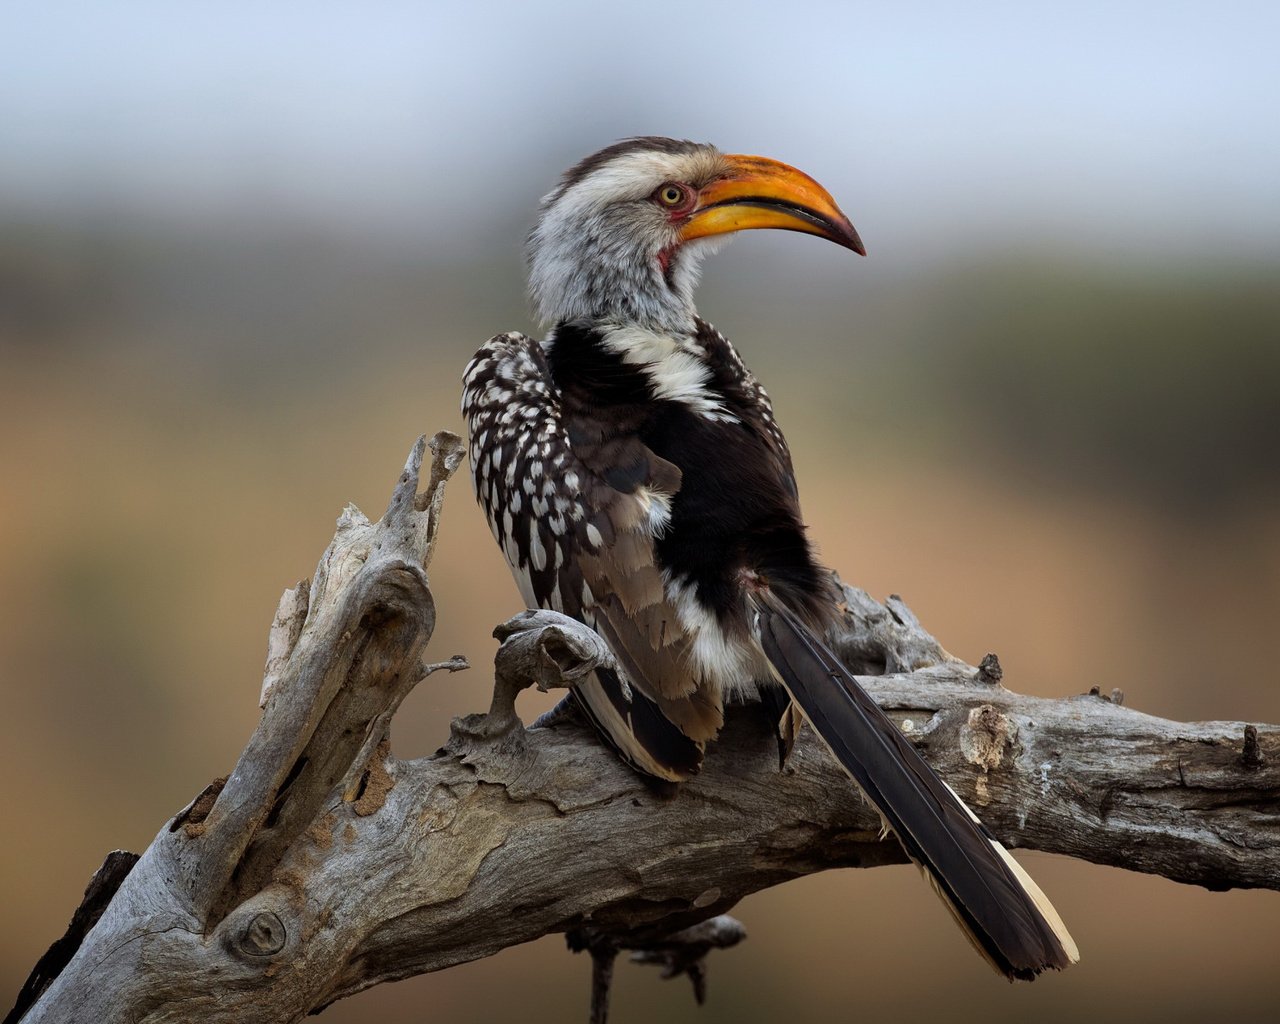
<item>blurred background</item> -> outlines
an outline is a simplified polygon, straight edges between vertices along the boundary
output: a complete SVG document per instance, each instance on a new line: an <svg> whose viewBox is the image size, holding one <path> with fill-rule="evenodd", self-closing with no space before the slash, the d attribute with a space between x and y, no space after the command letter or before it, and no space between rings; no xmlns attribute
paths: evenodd
<svg viewBox="0 0 1280 1024"><path fill-rule="evenodd" d="M792 443L813 537L845 578L881 596L898 591L949 649L971 661L998 651L1011 688L1053 697L1121 686L1131 707L1172 718L1280 721L1271 639L1280 610L1280 172L1278 10L1272 3L872 4L705 5L61 2L10 7L0 46L0 672L3 687L0 995L6 1007L110 848L143 849L168 817L234 762L255 723L267 628L281 591L312 571L347 500L376 517L416 435L460 427L458 375L476 346L498 330L529 329L521 247L539 198L571 162L619 137L655 132L794 162L831 188L868 243L867 260L804 236L754 232L709 263L699 308L731 337L769 388ZM1030 852L1023 858L1066 916L1086 958L1071 972L1014 989L997 980L972 953L912 868L828 873L756 895L737 908L751 939L712 961L708 1007L645 967L620 968L615 1021L933 1019L1196 1021L1273 1019L1280 893L1206 891ZM426 682L395 719L395 752L423 756L444 741L450 717L487 706L492 627L520 602L464 482L452 489L432 578L441 617L433 651L468 655L475 670ZM479 963L371 991L325 1011L328 1022L585 1020L589 966L552 937Z"/></svg>

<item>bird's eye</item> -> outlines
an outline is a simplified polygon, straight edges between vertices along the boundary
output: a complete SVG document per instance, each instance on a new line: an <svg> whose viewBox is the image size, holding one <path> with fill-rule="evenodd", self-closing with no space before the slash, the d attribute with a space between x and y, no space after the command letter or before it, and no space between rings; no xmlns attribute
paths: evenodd
<svg viewBox="0 0 1280 1024"><path fill-rule="evenodd" d="M668 183L659 187L653 196L662 205L669 208L677 208L687 203L690 193L688 187L675 183Z"/></svg>

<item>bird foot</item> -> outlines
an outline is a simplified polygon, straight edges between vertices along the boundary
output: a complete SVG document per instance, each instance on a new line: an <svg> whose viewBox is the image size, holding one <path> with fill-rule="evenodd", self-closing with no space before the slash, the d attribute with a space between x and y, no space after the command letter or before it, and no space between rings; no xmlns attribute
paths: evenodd
<svg viewBox="0 0 1280 1024"><path fill-rule="evenodd" d="M455 722L455 728L476 739L499 740L524 727L515 710L515 700L521 691L532 686L544 692L556 688L569 688L599 667L614 667L616 663L605 642L589 627L567 616L549 610L527 610L496 627L493 634L501 643L495 658L495 678L492 702L488 714L467 716Z"/></svg>

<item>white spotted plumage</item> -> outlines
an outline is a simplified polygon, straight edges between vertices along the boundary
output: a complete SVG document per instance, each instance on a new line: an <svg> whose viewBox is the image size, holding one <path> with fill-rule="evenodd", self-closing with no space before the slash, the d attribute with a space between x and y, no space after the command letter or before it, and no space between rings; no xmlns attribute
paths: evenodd
<svg viewBox="0 0 1280 1024"><path fill-rule="evenodd" d="M581 501L584 489L603 486L578 461L561 424L562 407L557 395L547 384L544 348L525 335L509 334L494 337L474 358L464 377L463 410L472 438L486 437L488 449L481 449L472 464L482 508L525 598L531 605L564 612L565 572L572 573L578 555L602 552L606 547L607 519L596 519ZM704 605L688 579L662 571L662 588L674 616L668 628L688 638L681 664L684 672L716 700L754 696L754 679L767 678L757 646L723 630L714 611ZM645 485L626 498L637 507L636 528L649 537L661 538L671 525L673 495ZM632 332L628 336L638 354L627 362L646 370L678 354L693 359L698 348ZM670 401L683 401L702 415L714 414L722 422L737 422L719 403L704 402L696 389L705 387L710 376L703 362L701 373L687 375L688 390L667 395ZM574 578L571 588L590 624L599 597L585 580ZM489 378L501 378L521 411L518 417L507 419L508 407L493 402ZM748 375L735 353L733 363L746 380Z"/></svg>

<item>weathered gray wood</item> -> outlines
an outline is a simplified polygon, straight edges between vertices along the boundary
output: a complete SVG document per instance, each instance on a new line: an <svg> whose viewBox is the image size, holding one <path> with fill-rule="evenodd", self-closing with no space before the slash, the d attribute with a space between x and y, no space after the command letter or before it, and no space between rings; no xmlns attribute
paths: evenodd
<svg viewBox="0 0 1280 1024"><path fill-rule="evenodd" d="M4 1019L4 1024L15 1024L62 972L80 947L86 936L100 918L129 872L139 859L137 854L117 850L107 855L102 866L95 873L86 889L83 900L73 915L65 934L53 944L37 963L19 993L13 1007Z"/></svg>
<svg viewBox="0 0 1280 1024"><path fill-rule="evenodd" d="M415 445L383 520L374 525L348 507L311 583L286 593L271 631L262 720L234 770L163 827L62 972L24 1019L33 1022L287 1022L372 985L473 960L551 932L571 932L668 960L699 983L700 969L669 936L721 914L748 893L827 867L901 863L903 854L807 730L785 771L778 772L772 730L752 706L733 709L701 775L675 792L655 790L624 766L572 715L526 730L514 713L514 696L523 685L561 685L609 654L594 633L553 613L526 613L501 626L492 711L457 720L445 748L429 758L401 762L390 754L386 727L404 695L433 668L461 668L463 663L423 664L435 614L426 576L445 482L462 455L456 437L437 434L431 484L416 494L425 442ZM1280 728L1258 725L1247 745L1245 723L1179 723L1153 718L1093 694L1046 701L1005 690L994 658L976 669L948 655L895 597L883 605L847 586L848 628L834 642L871 691L1004 842L1164 875L1211 888L1280 886Z"/></svg>

